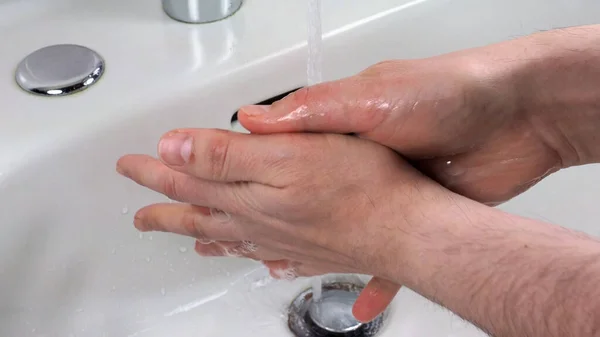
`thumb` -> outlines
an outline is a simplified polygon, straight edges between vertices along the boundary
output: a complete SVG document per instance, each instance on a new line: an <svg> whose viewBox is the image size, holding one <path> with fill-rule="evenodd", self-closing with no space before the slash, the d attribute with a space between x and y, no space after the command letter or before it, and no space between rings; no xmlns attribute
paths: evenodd
<svg viewBox="0 0 600 337"><path fill-rule="evenodd" d="M387 308L394 298L402 286L383 279L373 277L365 287L354 304L353 309L353 314L356 319L361 322L369 322L373 320Z"/></svg>
<svg viewBox="0 0 600 337"><path fill-rule="evenodd" d="M274 133L305 132L350 133L364 133L372 130L382 123L387 114L382 111L382 107L386 107L390 104L378 104L382 99L377 90L380 86L375 83L367 84L367 80L356 76L337 81L324 83L300 89L269 106L246 106L241 108L238 113L238 118L241 124L252 133L265 134Z"/></svg>

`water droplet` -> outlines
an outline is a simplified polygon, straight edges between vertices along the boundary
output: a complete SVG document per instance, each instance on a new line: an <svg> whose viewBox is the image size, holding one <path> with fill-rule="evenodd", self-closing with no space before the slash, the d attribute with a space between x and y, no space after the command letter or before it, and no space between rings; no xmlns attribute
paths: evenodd
<svg viewBox="0 0 600 337"><path fill-rule="evenodd" d="M111 291L115 291L116 290L116 286L113 285L111 288Z"/></svg>
<svg viewBox="0 0 600 337"><path fill-rule="evenodd" d="M111 252L113 255L116 254L116 248L113 248Z"/></svg>
<svg viewBox="0 0 600 337"><path fill-rule="evenodd" d="M126 206L124 206L121 211L122 214L124 215L128 213L129 212L129 208Z"/></svg>
<svg viewBox="0 0 600 337"><path fill-rule="evenodd" d="M79 313L80 313L84 311L84 309L80 308L76 309L76 312Z"/></svg>
<svg viewBox="0 0 600 337"><path fill-rule="evenodd" d="M153 236L151 235L150 234L148 238L151 242L153 240Z"/></svg>
<svg viewBox="0 0 600 337"><path fill-rule="evenodd" d="M183 246L181 246L180 248L179 246L179 251L182 253L186 253L188 250L189 249Z"/></svg>
<svg viewBox="0 0 600 337"><path fill-rule="evenodd" d="M165 256L169 255L168 254L168 252L166 251L162 254Z"/></svg>
<svg viewBox="0 0 600 337"><path fill-rule="evenodd" d="M152 261L151 257L147 257L146 260L146 262L150 263Z"/></svg>
<svg viewBox="0 0 600 337"><path fill-rule="evenodd" d="M139 233L139 239L143 239L144 237L143 233Z"/></svg>
<svg viewBox="0 0 600 337"><path fill-rule="evenodd" d="M166 295L166 290L163 286L163 289L162 287L160 291L163 297L164 296Z"/></svg>

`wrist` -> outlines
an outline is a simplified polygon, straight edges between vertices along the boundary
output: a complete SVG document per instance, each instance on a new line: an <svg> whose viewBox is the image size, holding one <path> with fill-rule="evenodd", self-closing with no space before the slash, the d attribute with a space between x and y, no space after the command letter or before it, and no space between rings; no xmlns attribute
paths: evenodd
<svg viewBox="0 0 600 337"><path fill-rule="evenodd" d="M394 275L388 277L422 294L428 294L449 287L446 277L440 277L443 270L469 256L462 256L469 244L473 249L478 241L471 241L472 232L479 230L480 224L486 223L491 217L497 217L500 212L493 208L485 206L448 191L444 191L445 196L439 196L429 199L436 201L421 204L414 207L414 212L407 213L405 218L409 228L405 228L400 245L403 251L395 256L402 256L400 268L396 270Z"/></svg>
<svg viewBox="0 0 600 337"><path fill-rule="evenodd" d="M545 32L531 35L523 38L498 45L495 54L500 68L506 70L505 80L510 82L506 84L513 87L517 101L515 105L534 132L561 157L563 168L571 166L600 162L600 142L596 136L600 130L600 51L597 47L600 43L600 25L584 27L576 27Z"/></svg>
<svg viewBox="0 0 600 337"><path fill-rule="evenodd" d="M575 27L538 33L517 39L454 53L449 59L452 64L461 64L464 72L470 74L474 84L479 90L477 96L485 95L489 96L485 101L499 107L501 113L511 114L510 119L534 135L559 157L561 168L591 163L600 162L600 140L597 136L600 126L600 51L597 47L600 43L600 24L595 26Z"/></svg>

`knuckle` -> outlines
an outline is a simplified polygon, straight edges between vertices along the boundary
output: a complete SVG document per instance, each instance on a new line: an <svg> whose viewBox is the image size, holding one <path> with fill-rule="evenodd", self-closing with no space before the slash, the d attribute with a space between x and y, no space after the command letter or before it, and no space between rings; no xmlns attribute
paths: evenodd
<svg viewBox="0 0 600 337"><path fill-rule="evenodd" d="M369 67L375 69L379 70L383 70L390 69L397 66L398 64L398 62L393 60L386 60L378 62L371 67Z"/></svg>
<svg viewBox="0 0 600 337"><path fill-rule="evenodd" d="M389 63L392 61L382 61L368 67L360 72L357 76L366 77L380 77L385 69L389 69L390 67Z"/></svg>
<svg viewBox="0 0 600 337"><path fill-rule="evenodd" d="M391 73L393 71L398 69L401 65L402 64L398 61L394 60L386 60L379 62L368 68L366 70L371 72L371 74L383 75Z"/></svg>
<svg viewBox="0 0 600 337"><path fill-rule="evenodd" d="M201 221L202 217L194 213L190 212L186 212L182 218L182 224L183 228L187 234L195 238L204 239L205 237L203 232L201 229Z"/></svg>
<svg viewBox="0 0 600 337"><path fill-rule="evenodd" d="M210 178L220 180L227 176L227 168L229 157L229 152L231 144L231 138L222 135L212 137L208 144L208 152L209 174Z"/></svg>
<svg viewBox="0 0 600 337"><path fill-rule="evenodd" d="M304 87L292 93L287 96L282 100L292 104L294 106L309 106L323 98L326 98L332 90L332 84L328 83L316 84L318 85L308 86Z"/></svg>
<svg viewBox="0 0 600 337"><path fill-rule="evenodd" d="M161 190L165 195L174 200L181 200L180 189L178 185L178 182L174 175L168 173L163 176L161 180Z"/></svg>
<svg viewBox="0 0 600 337"><path fill-rule="evenodd" d="M309 95L312 91L309 87L304 87L289 94L282 99L274 103L273 106L277 106L284 103L289 104L295 106L301 106L306 104L308 99Z"/></svg>
<svg viewBox="0 0 600 337"><path fill-rule="evenodd" d="M367 68L358 74L360 77L376 80L395 78L399 76L403 76L409 73L411 69L415 67L414 61L386 60L377 63Z"/></svg>

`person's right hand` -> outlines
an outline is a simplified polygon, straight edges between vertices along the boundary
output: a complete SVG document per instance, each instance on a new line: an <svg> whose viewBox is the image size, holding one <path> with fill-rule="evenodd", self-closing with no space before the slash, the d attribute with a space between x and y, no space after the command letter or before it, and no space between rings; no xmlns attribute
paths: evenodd
<svg viewBox="0 0 600 337"><path fill-rule="evenodd" d="M523 99L523 84L510 67L516 63L486 61L485 50L473 50L423 60L389 61L375 65L355 76L340 80L301 89L270 106L248 106L241 109L238 115L241 124L252 133L313 132L352 133L390 147L407 158L418 168L451 190L477 201L493 206L508 200L523 192L549 174L574 163L568 142L550 118L545 120L538 114L530 114L530 106ZM401 286L374 277L355 305L355 314L362 320L372 319L392 300Z"/></svg>

